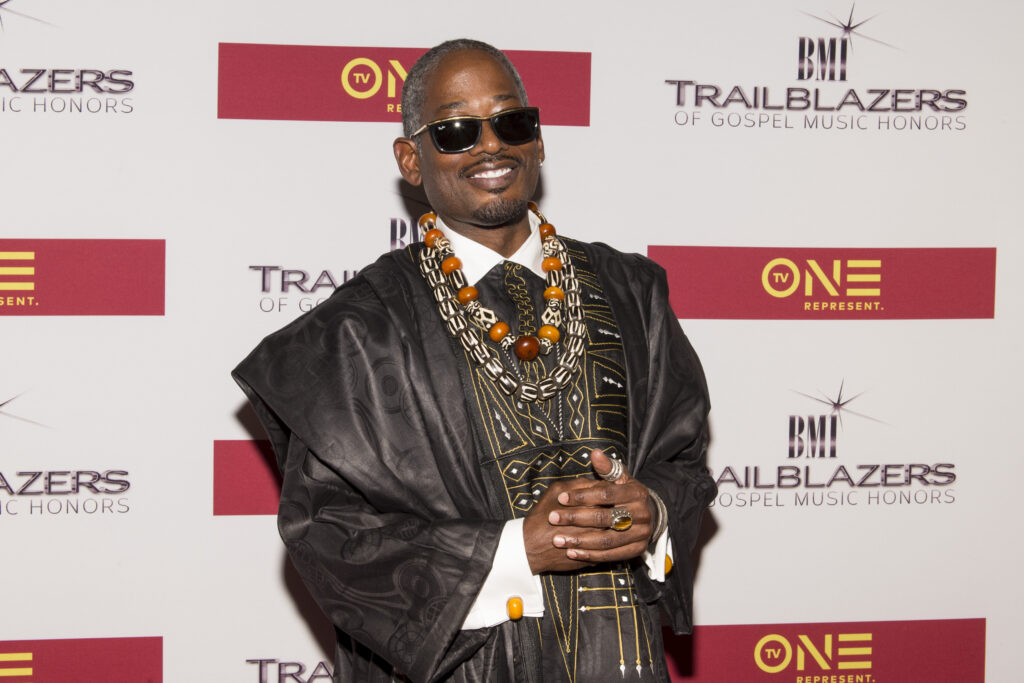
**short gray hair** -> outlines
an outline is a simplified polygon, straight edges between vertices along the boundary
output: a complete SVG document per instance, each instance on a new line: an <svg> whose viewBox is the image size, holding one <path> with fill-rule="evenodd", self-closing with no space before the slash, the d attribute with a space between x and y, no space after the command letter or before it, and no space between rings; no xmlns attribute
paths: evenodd
<svg viewBox="0 0 1024 683"><path fill-rule="evenodd" d="M426 98L426 83L436 70L442 59L451 53L463 50L478 50L486 53L492 57L507 70L513 79L517 94L524 107L528 104L526 92L518 72L504 53L491 45L477 40L463 38L446 41L430 49L417 61L409 71L403 86L401 107L404 137L409 137L421 127L423 110Z"/></svg>

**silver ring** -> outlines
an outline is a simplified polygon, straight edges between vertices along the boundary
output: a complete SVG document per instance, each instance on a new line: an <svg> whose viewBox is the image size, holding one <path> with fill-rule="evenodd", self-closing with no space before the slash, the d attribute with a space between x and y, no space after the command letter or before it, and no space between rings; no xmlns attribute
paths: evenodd
<svg viewBox="0 0 1024 683"><path fill-rule="evenodd" d="M633 521L631 515L627 509L620 507L614 507L611 512L611 522L609 526L612 530L622 531L628 530L632 525Z"/></svg>
<svg viewBox="0 0 1024 683"><path fill-rule="evenodd" d="M612 467L610 471L606 474L601 476L602 479L613 482L619 479L624 472L624 468L623 463L619 460L611 459Z"/></svg>

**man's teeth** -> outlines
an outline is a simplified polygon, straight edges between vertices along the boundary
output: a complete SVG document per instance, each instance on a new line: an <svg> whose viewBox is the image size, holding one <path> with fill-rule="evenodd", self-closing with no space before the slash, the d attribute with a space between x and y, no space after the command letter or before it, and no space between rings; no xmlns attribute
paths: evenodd
<svg viewBox="0 0 1024 683"><path fill-rule="evenodd" d="M488 179L493 178L498 178L511 172L511 168L501 168L492 170L482 171L472 174L471 177Z"/></svg>

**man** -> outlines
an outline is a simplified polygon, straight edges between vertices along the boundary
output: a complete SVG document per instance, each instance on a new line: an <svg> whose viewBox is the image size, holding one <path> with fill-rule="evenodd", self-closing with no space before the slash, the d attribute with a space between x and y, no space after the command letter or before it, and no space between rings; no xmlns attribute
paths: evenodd
<svg viewBox="0 0 1024 683"><path fill-rule="evenodd" d="M545 152L535 109L530 109L519 76L503 54L487 44L464 40L447 42L429 51L410 71L403 92L404 136L393 143L402 177L425 191L435 213L425 216L426 242L383 256L314 310L265 340L234 372L269 433L284 477L278 525L297 569L338 632L335 675L338 681L561 681L668 680L661 641L659 607L677 633L690 630L691 572L687 558L714 486L705 469L707 397L700 366L668 304L664 271L641 256L562 238L529 207Z"/></svg>

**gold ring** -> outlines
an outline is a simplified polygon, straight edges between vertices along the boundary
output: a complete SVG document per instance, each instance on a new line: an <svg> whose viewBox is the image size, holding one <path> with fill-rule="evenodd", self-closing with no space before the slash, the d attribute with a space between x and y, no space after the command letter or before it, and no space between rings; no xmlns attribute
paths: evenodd
<svg viewBox="0 0 1024 683"><path fill-rule="evenodd" d="M611 515L611 519L610 528L617 531L624 531L629 529L632 525L633 521L631 515L627 509L620 507L612 508Z"/></svg>

